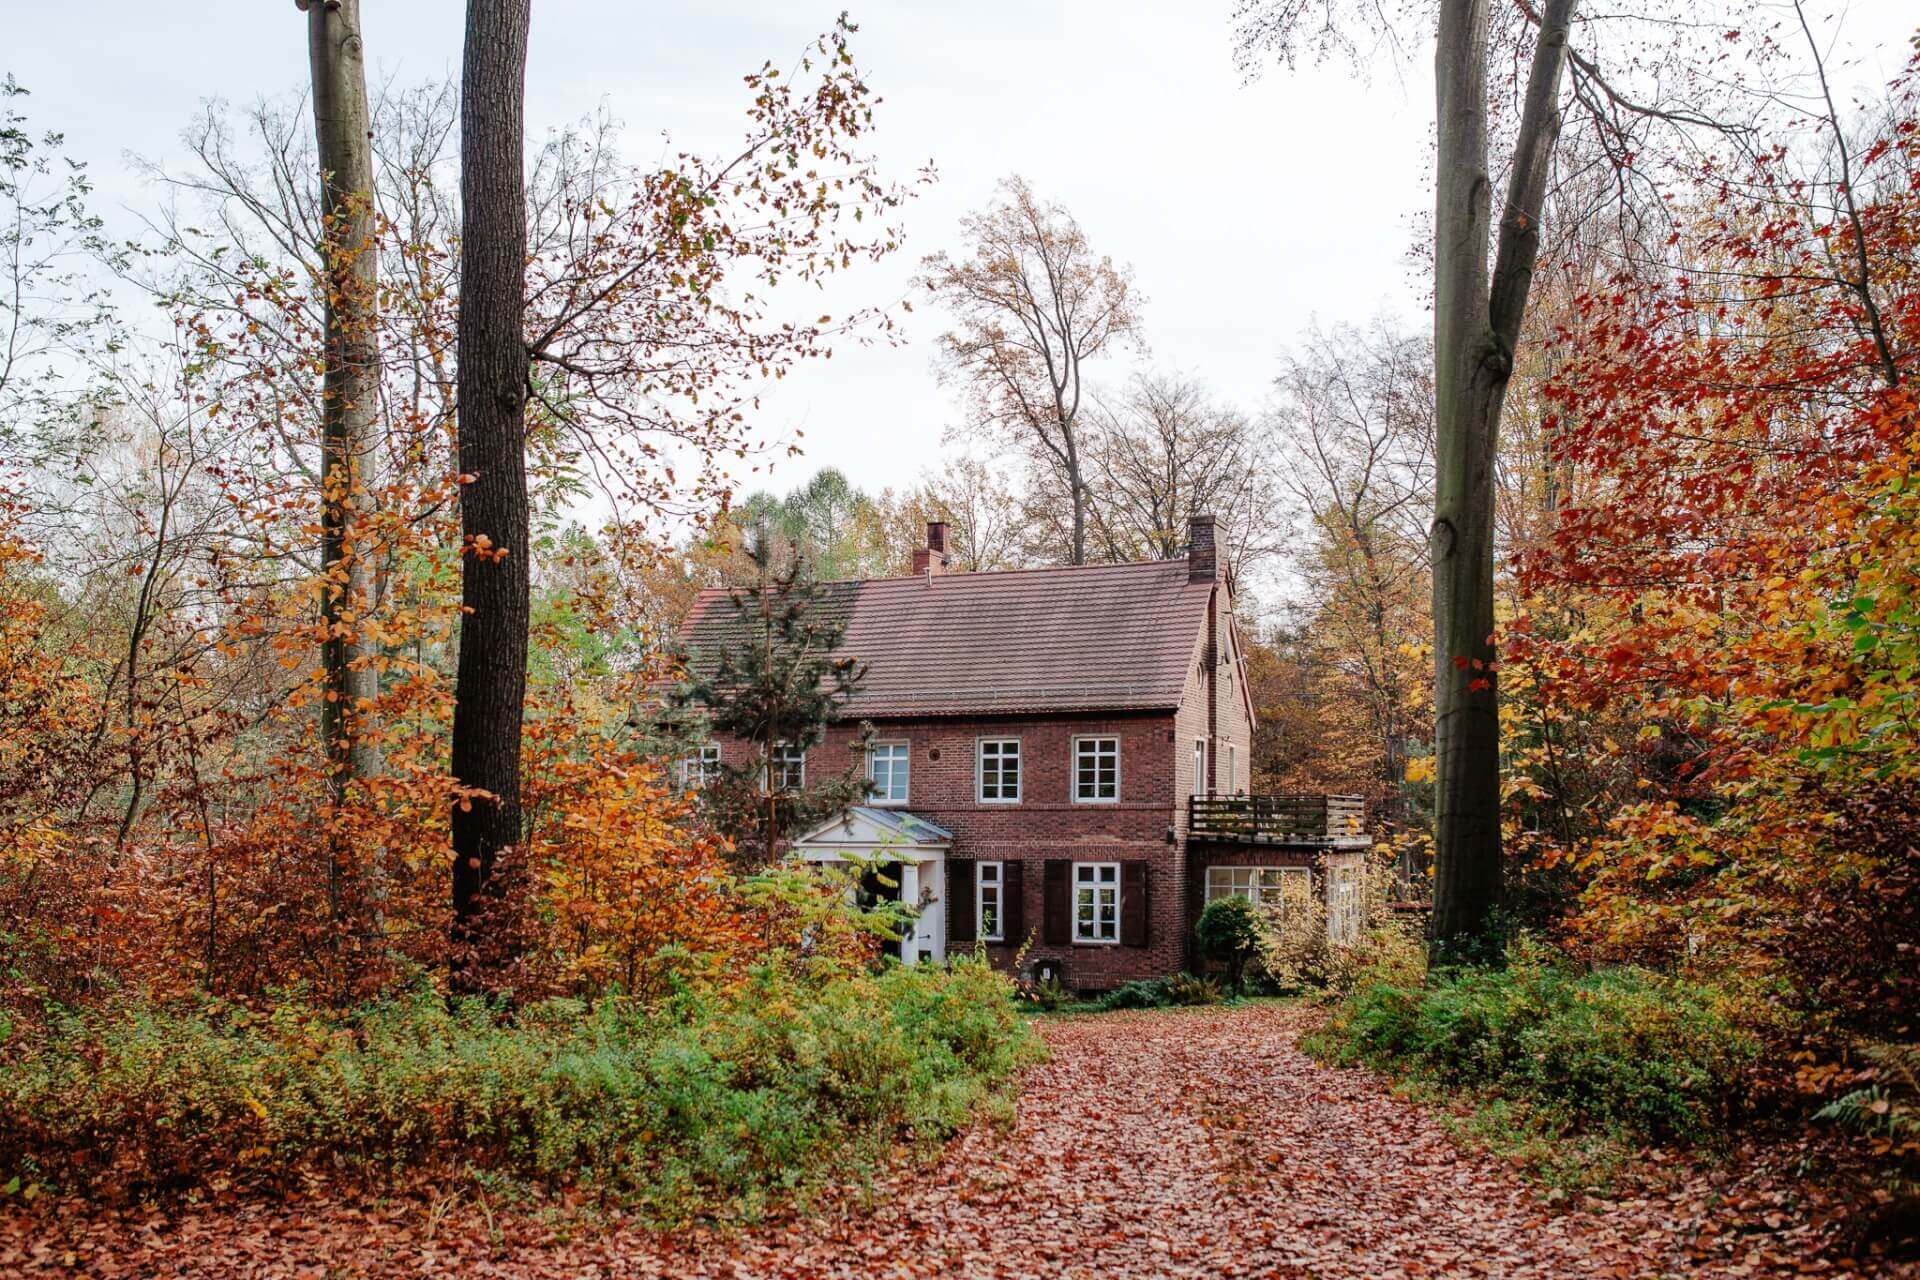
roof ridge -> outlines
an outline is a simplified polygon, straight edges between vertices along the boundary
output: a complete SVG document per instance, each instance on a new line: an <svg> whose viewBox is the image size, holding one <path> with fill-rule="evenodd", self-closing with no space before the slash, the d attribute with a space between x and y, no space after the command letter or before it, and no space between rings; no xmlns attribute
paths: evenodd
<svg viewBox="0 0 1920 1280"><path fill-rule="evenodd" d="M1154 566L1185 565L1186 558L1162 558L1070 565L1021 566L1002 569L934 574L933 578L959 581L1010 577L1015 575L1103 570L1109 571ZM861 585L926 581L928 574L904 574L861 578L850 577L812 580L815 586ZM700 594L747 589L744 584L701 587Z"/></svg>

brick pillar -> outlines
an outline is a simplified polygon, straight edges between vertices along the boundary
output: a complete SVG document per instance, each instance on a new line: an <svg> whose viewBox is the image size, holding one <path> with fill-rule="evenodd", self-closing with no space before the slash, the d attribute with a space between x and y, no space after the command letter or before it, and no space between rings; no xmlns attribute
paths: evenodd
<svg viewBox="0 0 1920 1280"><path fill-rule="evenodd" d="M1190 532L1188 556L1190 571L1190 581L1215 581L1218 576L1218 565L1215 540L1216 518L1208 513L1190 516L1189 524Z"/></svg>
<svg viewBox="0 0 1920 1280"><path fill-rule="evenodd" d="M914 552L913 575L939 574L944 572L948 557L947 544L948 524L944 521L929 521L927 525L927 546Z"/></svg>

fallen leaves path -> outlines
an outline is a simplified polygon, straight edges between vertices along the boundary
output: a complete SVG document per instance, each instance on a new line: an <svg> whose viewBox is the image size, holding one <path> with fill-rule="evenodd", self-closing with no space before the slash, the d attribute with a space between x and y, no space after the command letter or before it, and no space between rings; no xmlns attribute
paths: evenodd
<svg viewBox="0 0 1920 1280"><path fill-rule="evenodd" d="M824 1278L941 1277L1605 1277L1848 1274L1846 1264L1753 1245L1744 1260L1700 1256L1695 1237L1705 1211L1658 1198L1568 1212L1550 1210L1500 1163L1460 1152L1426 1110L1395 1098L1368 1072L1319 1067L1295 1046L1308 1014L1288 1007L1256 1006L1067 1018L1044 1026L1054 1057L1030 1075L1012 1133L983 1128L959 1140L936 1166L905 1171L874 1208L850 1207L745 1234L660 1236L625 1227L588 1228L408 1201L377 1209L322 1202L212 1210L146 1223L77 1218L26 1242L0 1219L0 1273L13 1267L159 1277L477 1276Z"/></svg>

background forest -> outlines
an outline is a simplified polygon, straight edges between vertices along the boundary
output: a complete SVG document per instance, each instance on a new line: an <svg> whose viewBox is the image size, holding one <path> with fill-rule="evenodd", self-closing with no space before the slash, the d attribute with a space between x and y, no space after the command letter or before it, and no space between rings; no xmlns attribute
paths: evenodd
<svg viewBox="0 0 1920 1280"><path fill-rule="evenodd" d="M819 315L809 288L898 256L921 174L889 171L869 151L878 107L845 19L790 62L743 69L738 147L647 162L608 117L524 147L524 267L512 377L526 543L473 532L475 405L461 422L463 316L478 261L456 83L378 84L367 103L366 188L340 188L310 114L328 84L186 121L187 162L154 167L144 234L109 237L82 162L11 77L0 92L0 1040L30 1065L0 1081L0 1182L150 1192L219 1176L272 1183L315 1151L374 1168L439 1157L626 1186L667 1217L719 1195L759 1208L827 1169L842 1146L948 1133L993 1100L1034 1051L1003 981L975 963L919 975L870 965L886 923L842 906L845 885L734 858L735 836L675 785L679 749L650 714L696 592L766 580L750 544L814 580L906 573L931 518L950 522L955 572L1177 556L1190 514L1215 513L1239 589L1258 724L1252 790L1363 793L1404 897L1424 896L1434 818L1436 356L1425 318L1385 315L1276 334L1269 395L1237 405L1151 353L1152 314L1117 244L1096 244L1043 179L1011 177L918 267L912 298ZM1521 974L1648 974L1634 1017L1738 1047L1689 1059L1687 1135L1754 1113L1850 1119L1886 1167L1920 1177L1912 1068L1920 994L1920 405L1920 61L1857 102L1838 97L1815 29L1797 7L1726 27L1600 17L1578 31L1517 339L1489 356L1509 377L1491 469L1495 628L1485 657L1441 656L1497 704L1504 891L1498 925ZM841 345L913 340L962 407L917 483L867 492L763 417L763 388ZM517 809L459 765L458 689L503 648L462 635L483 572L523 574L524 731L503 746ZM1390 966L1339 982L1346 1052L1452 1069L1407 1028L1459 993ZM1249 74L1370 44L1300 22L1301 5L1247 3L1233 31ZM1518 4L1493 22L1495 169L1508 167L1538 15ZM476 813L512 829L472 862L449 857Z"/></svg>

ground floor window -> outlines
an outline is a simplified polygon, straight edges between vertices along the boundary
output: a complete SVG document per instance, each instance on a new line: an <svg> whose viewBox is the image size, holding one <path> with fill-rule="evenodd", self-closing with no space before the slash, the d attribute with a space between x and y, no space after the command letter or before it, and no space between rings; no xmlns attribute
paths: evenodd
<svg viewBox="0 0 1920 1280"><path fill-rule="evenodd" d="M1262 906L1276 907L1307 901L1311 896L1311 873L1306 867L1211 866L1207 870L1205 899L1209 902L1228 896L1242 896Z"/></svg>
<svg viewBox="0 0 1920 1280"><path fill-rule="evenodd" d="M1073 941L1088 943L1117 943L1119 939L1119 911L1120 873L1118 863L1074 863L1075 900Z"/></svg>
<svg viewBox="0 0 1920 1280"><path fill-rule="evenodd" d="M978 929L978 938L982 941L994 942L1003 940L1003 864L996 860L976 863L976 902Z"/></svg>
<svg viewBox="0 0 1920 1280"><path fill-rule="evenodd" d="M1358 942L1364 925L1364 910L1362 898L1362 877L1360 868L1352 866L1331 866L1328 872L1328 914L1327 933L1330 941L1348 946Z"/></svg>

